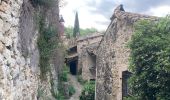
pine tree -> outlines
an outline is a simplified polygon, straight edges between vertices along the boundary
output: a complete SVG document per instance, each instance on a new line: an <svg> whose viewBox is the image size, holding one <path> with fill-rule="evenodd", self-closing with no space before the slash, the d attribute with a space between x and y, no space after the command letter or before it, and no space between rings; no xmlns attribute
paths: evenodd
<svg viewBox="0 0 170 100"><path fill-rule="evenodd" d="M76 11L75 20L73 32L73 37L78 37L80 35L79 24L78 13Z"/></svg>

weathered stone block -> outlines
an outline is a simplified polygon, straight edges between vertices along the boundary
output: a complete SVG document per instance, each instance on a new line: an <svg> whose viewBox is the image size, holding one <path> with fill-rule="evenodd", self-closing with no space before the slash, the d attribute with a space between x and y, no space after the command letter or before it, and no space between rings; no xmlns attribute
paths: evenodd
<svg viewBox="0 0 170 100"><path fill-rule="evenodd" d="M1 0L0 10L1 12L5 12L8 8L8 4L6 2L2 1Z"/></svg>
<svg viewBox="0 0 170 100"><path fill-rule="evenodd" d="M3 21L4 20L0 19L0 33L2 31L3 25Z"/></svg>
<svg viewBox="0 0 170 100"><path fill-rule="evenodd" d="M0 53L2 53L4 49L4 45L1 41L0 43Z"/></svg>

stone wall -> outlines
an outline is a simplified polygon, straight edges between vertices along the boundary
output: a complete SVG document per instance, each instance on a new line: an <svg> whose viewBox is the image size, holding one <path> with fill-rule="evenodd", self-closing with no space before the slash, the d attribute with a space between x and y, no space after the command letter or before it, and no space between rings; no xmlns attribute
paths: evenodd
<svg viewBox="0 0 170 100"><path fill-rule="evenodd" d="M96 75L96 69L95 71L96 67L96 56L94 52L95 52L96 48L98 45L100 41L97 42L97 43L89 45L85 47L82 51L82 53L80 57L82 58L80 58L82 62L81 64L82 64L81 68L82 66L82 78L85 80L95 79ZM90 51L89 49L90 47Z"/></svg>
<svg viewBox="0 0 170 100"><path fill-rule="evenodd" d="M133 26L135 22L141 19L147 19L154 20L157 18L149 16L137 14L126 12L124 10L122 6L123 5L121 5L116 8L112 17L111 18L111 22L107 29L105 34L98 48L97 55L97 63L96 68L97 66L96 85L96 100L122 100L122 72L128 70L128 66L129 64L128 62L130 51L127 46L128 41L130 40L131 36L134 31L134 27Z"/></svg>
<svg viewBox="0 0 170 100"><path fill-rule="evenodd" d="M31 24L33 20L29 20L33 18L32 17L31 12L27 12L27 11L31 11L32 7L28 5L30 8L26 7L26 9L30 9L25 12L22 13L27 13L27 15L31 14L29 15L31 16L24 16L30 18L27 20L23 20L25 25L24 28L27 25L28 30L23 29L23 31L20 30L20 28L24 24L20 25L20 15L24 15L20 12L25 10L20 8L22 8L23 4L23 0L16 0L18 1L12 0L2 0L0 4L0 52L1 50L0 57L0 77L1 75L0 82L0 99L3 100L36 100L38 85L38 73L40 72L33 72L36 70L32 70L39 65L36 61L32 61L34 57L36 58L38 57L37 53L35 56L33 51L35 50L35 53L38 52L36 48L36 41L37 35L36 37L36 32L32 33L33 31L32 24ZM26 36L24 36L25 38L20 39L21 36L24 32L29 34ZM22 47L22 45L29 44L29 43L33 44L26 48ZM19 50L23 49L23 53ZM30 25L31 27L28 26ZM21 40L23 39L24 41Z"/></svg>
<svg viewBox="0 0 170 100"><path fill-rule="evenodd" d="M93 33L92 35L85 37L81 37L77 40L77 44L78 60L78 70L82 70L82 78L85 80L95 79L96 72L92 68L94 68L96 63L96 59L94 51L95 53L96 49L96 48L101 40L103 36L103 34L99 33ZM90 70L91 69L91 72Z"/></svg>
<svg viewBox="0 0 170 100"><path fill-rule="evenodd" d="M39 63L39 54L37 46L37 39L39 35L39 33L36 24L35 15L39 9L38 10L34 7L32 5L30 1L32 0L0 0L0 100L38 100L36 99L43 100L54 100L51 93L51 80L54 80L54 84L56 88L57 86L57 77L58 65L62 66L62 64L55 64L52 59L51 65L52 66L52 72L47 75L47 77L48 77L46 81L41 81L39 77L40 75L40 69L38 65ZM57 28L58 22L58 15L59 11L58 7L58 3L56 3L55 9L53 8L47 12L46 19L48 23L46 24L51 24L56 25L56 29ZM45 95L44 97L41 95ZM54 60L56 60L55 57Z"/></svg>

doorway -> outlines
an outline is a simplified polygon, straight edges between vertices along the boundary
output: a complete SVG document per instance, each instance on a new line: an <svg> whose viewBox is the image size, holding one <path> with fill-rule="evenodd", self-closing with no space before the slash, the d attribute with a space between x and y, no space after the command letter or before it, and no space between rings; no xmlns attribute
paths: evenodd
<svg viewBox="0 0 170 100"><path fill-rule="evenodd" d="M70 73L73 75L77 75L77 62L79 61L75 60L73 61L71 61L69 65L70 67Z"/></svg>

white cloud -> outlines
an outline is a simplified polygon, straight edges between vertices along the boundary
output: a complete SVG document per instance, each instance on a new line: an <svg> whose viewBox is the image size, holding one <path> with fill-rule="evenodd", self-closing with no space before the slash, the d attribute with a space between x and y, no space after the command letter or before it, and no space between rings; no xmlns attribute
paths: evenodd
<svg viewBox="0 0 170 100"><path fill-rule="evenodd" d="M73 26L74 24L75 16L75 12L78 11L79 17L79 21L80 27L85 29L86 28L92 28L92 27L97 29L100 30L104 30L108 27L105 25L103 25L96 22L106 22L110 19L106 19L103 15L94 13L92 14L88 11L90 10L94 10L97 8L93 7L89 7L86 3L91 0L66 0L67 4L65 7L61 8L60 14L64 16L63 17L65 21L65 26ZM94 3L98 4L102 1L100 0L95 0L96 2Z"/></svg>
<svg viewBox="0 0 170 100"><path fill-rule="evenodd" d="M68 3L67 4L65 7L61 8L60 14L62 14L65 20L65 26L74 26L75 14L76 11L78 11L79 15L79 23L81 28L91 28L91 27L95 28L99 30L106 30L107 26L108 26L110 21L109 17L111 16L116 5L123 4L125 5L125 11L127 10L131 12L143 13L144 14L155 16L164 16L170 13L170 7L168 4L167 6L157 5L154 6L149 4L147 5L146 9L144 9L145 5L143 6L139 6L139 2L135 1L131 2L123 0L115 0L117 1L111 0L104 0L106 1L100 0L64 0ZM144 2L145 1L140 2L143 4ZM152 2L153 1L149 2L152 3ZM156 4L158 4L157 2ZM138 10L135 10L136 9Z"/></svg>
<svg viewBox="0 0 170 100"><path fill-rule="evenodd" d="M146 14L155 16L162 17L167 16L165 15L170 14L170 6L158 6L160 7L151 8L148 12L147 10Z"/></svg>

